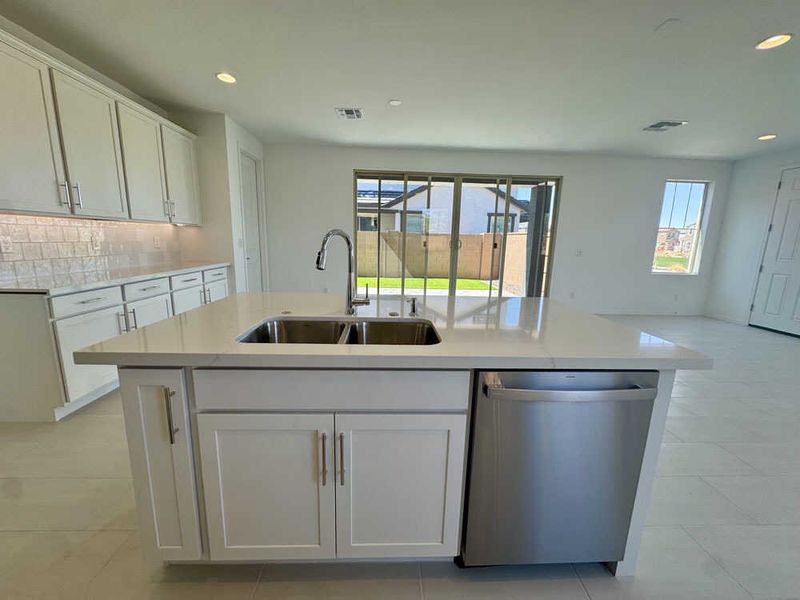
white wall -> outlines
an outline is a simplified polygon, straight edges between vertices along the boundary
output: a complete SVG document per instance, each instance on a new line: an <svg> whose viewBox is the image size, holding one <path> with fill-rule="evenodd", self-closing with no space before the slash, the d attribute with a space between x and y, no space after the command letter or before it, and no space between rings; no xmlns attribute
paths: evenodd
<svg viewBox="0 0 800 600"><path fill-rule="evenodd" d="M359 147L281 145L266 145L265 150L269 263L272 291L343 291L345 282L344 249L332 250L327 272L316 272L313 261L323 233L333 226L353 230L353 169L386 169L563 177L551 297L591 311L608 313L701 314L704 308L714 251L730 175L731 163L718 161L625 158L591 155L469 151L388 149ZM650 274L664 183L669 177L714 181L708 221L709 229L698 276Z"/></svg>
<svg viewBox="0 0 800 600"><path fill-rule="evenodd" d="M200 187L202 227L181 227L181 252L183 260L196 261L226 261L232 264L233 285L236 291L245 291L246 269L243 245L239 152L242 148L258 159L263 159L263 144L234 121L222 113L198 112L180 112L171 115L176 121L198 135L197 146Z"/></svg>
<svg viewBox="0 0 800 600"><path fill-rule="evenodd" d="M777 188L782 169L800 165L800 148L736 162L733 166L727 209L724 216L713 274L705 313L710 316L743 324L749 321L749 308L755 288L760 261L777 193Z"/></svg>

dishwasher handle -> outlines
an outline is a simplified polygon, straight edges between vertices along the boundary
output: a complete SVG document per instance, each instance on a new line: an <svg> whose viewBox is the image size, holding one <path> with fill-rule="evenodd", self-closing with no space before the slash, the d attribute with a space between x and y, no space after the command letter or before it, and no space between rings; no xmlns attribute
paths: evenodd
<svg viewBox="0 0 800 600"><path fill-rule="evenodd" d="M644 401L655 400L657 393L657 387L637 387L617 389L561 390L547 390L543 389L537 390L521 389L484 385L484 394L491 399L524 402L587 402L610 401Z"/></svg>

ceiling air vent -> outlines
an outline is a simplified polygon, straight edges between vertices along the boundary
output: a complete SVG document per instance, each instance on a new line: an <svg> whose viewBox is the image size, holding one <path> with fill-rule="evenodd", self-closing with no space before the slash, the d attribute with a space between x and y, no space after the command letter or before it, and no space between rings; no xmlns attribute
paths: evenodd
<svg viewBox="0 0 800 600"><path fill-rule="evenodd" d="M351 120L358 120L364 118L364 114L362 108L348 107L336 107L335 110L339 118Z"/></svg>
<svg viewBox="0 0 800 600"><path fill-rule="evenodd" d="M658 132L663 132L684 125L688 124L688 121L680 120L664 120L651 124L642 129L645 131Z"/></svg>

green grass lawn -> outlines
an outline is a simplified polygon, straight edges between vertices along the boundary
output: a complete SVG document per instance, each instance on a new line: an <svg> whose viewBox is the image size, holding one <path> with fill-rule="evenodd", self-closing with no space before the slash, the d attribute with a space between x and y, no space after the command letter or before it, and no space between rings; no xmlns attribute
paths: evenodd
<svg viewBox="0 0 800 600"><path fill-rule="evenodd" d="M657 256L656 256L654 265L656 268L679 271L687 271L688 267L689 257Z"/></svg>
<svg viewBox="0 0 800 600"><path fill-rule="evenodd" d="M490 290L489 284L481 280L471 279L457 279L457 290ZM440 289L444 290L449 289L449 282L447 278L427 278L427 289ZM401 278L381 277L381 288L401 288ZM424 289L424 282L423 278L406 278L405 283L406 288L413 289ZM363 287L366 285L373 289L377 288L377 277L358 277L358 287Z"/></svg>

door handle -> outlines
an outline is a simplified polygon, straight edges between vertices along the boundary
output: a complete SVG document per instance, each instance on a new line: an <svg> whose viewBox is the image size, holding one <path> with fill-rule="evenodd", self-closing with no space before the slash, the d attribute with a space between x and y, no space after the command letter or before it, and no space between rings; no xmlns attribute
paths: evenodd
<svg viewBox="0 0 800 600"><path fill-rule="evenodd" d="M118 320L118 324L120 329L120 333L123 333L128 331L124 313L117 313Z"/></svg>
<svg viewBox="0 0 800 600"><path fill-rule="evenodd" d="M132 320L133 326L132 324L132 329L138 329L138 326L135 309L131 309L129 312L132 316Z"/></svg>
<svg viewBox="0 0 800 600"><path fill-rule="evenodd" d="M70 200L69 191L69 187L66 181L64 182L59 182L58 185L59 188L63 189L64 195L64 199L60 200L60 204L71 208L72 204Z"/></svg>
<svg viewBox="0 0 800 600"><path fill-rule="evenodd" d="M83 208L82 197L80 185L78 181L77 181L71 186L75 189L76 193L76 199L78 206L78 207Z"/></svg>
<svg viewBox="0 0 800 600"><path fill-rule="evenodd" d="M345 468L344 447L345 435L342 431L339 435L339 443L340 448L339 455L339 463L340 483L341 487L345 485Z"/></svg>
<svg viewBox="0 0 800 600"><path fill-rule="evenodd" d="M175 392L164 386L164 397L166 414L170 445L175 445L175 434L179 432L179 428L174 427L174 423L171 402L171 397L175 395Z"/></svg>
<svg viewBox="0 0 800 600"><path fill-rule="evenodd" d="M201 304L206 304L205 293L205 289L201 287L199 291L201 296Z"/></svg>
<svg viewBox="0 0 800 600"><path fill-rule="evenodd" d="M322 456L322 468L321 472L322 480L322 486L325 486L327 482L327 476L328 472L327 467L327 452L326 448L327 442L327 434L323 432L321 436Z"/></svg>

